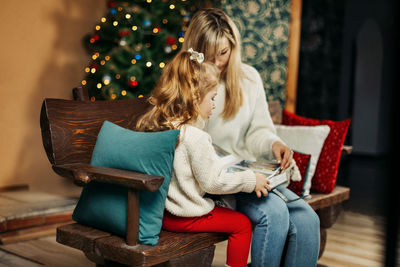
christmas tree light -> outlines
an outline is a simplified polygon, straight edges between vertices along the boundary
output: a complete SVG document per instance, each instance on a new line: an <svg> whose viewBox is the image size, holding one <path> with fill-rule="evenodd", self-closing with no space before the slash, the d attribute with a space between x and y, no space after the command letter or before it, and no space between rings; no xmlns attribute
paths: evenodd
<svg viewBox="0 0 400 267"><path fill-rule="evenodd" d="M184 40L184 35L190 20L192 13L196 11L196 7L190 1L180 0L133 0L129 1L109 0L107 4L108 8L107 12L94 27L94 32L84 37L84 44L91 56L91 61L84 70L85 76L81 83L83 87L87 88L92 101L102 99L120 99L147 96L152 91L165 65L179 50Z"/></svg>

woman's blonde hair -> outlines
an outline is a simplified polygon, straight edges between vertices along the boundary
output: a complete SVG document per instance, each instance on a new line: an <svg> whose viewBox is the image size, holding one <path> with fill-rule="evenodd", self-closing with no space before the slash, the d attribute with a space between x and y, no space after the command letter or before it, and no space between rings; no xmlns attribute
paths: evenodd
<svg viewBox="0 0 400 267"><path fill-rule="evenodd" d="M199 109L198 105L206 94L217 86L219 82L219 69L213 64L206 62L199 63L196 59L190 59L192 53L182 50L168 63L164 69L156 87L152 92L148 100L152 106L150 110L139 119L136 126L137 130L142 131L156 131L174 129L180 128L181 125L195 121L199 115Z"/></svg>
<svg viewBox="0 0 400 267"><path fill-rule="evenodd" d="M205 54L205 60L212 60L217 54L221 48L220 46L224 37L228 38L231 48L231 54L225 70L221 75L221 79L225 81L226 92L225 99L225 105L222 114L222 118L227 119L234 117L242 104L243 98L240 82L244 75L241 68L241 59L240 34L235 24L222 10L214 8L207 8L199 11L195 13L184 36L185 38L183 45L182 50L186 50L191 47L195 50Z"/></svg>

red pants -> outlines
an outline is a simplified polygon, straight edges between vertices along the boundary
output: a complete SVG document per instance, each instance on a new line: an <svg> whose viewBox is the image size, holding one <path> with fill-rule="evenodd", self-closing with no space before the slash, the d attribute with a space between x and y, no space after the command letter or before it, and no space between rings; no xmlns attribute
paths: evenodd
<svg viewBox="0 0 400 267"><path fill-rule="evenodd" d="M227 252L227 260L226 264L233 267L241 267L246 266L250 247L252 230L250 220L244 215L236 211L229 209L216 206L210 213L199 217L180 217L173 215L167 211L165 211L163 219L163 228L169 231L178 232L214 232L229 233Z"/></svg>

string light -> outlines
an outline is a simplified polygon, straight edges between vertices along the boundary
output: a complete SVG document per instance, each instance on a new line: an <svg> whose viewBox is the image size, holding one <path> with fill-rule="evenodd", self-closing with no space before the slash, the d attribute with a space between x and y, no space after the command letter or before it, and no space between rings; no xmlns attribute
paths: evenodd
<svg viewBox="0 0 400 267"><path fill-rule="evenodd" d="M136 87L138 84L138 82L136 81L130 81L128 84L132 87Z"/></svg>
<svg viewBox="0 0 400 267"><path fill-rule="evenodd" d="M128 76L114 73L119 71L119 67L106 62L111 59L110 56L106 56L95 53L91 56L93 61L84 70L90 77L81 80L82 86L95 86L99 89L103 90L107 89L109 99L119 99L121 96L128 97L128 91L131 98L132 96L130 90L139 90L135 95L139 98L143 98L146 90L142 90L135 76ZM115 31L119 31L121 39L115 41L122 46L129 38L124 39L124 36L135 36L134 31L140 31L144 30L146 34L151 33L154 35L164 34L165 28L169 21L166 17L161 19L161 22L152 21L148 18L144 19L142 24L126 26L131 28L122 28L127 23L136 21L136 14L142 10L137 6L130 8L128 3L123 4L114 4L111 8L110 13L100 18L95 27L96 31L104 31L103 26L111 24L115 27ZM185 26L190 18L189 13L184 9L180 7L180 2L176 4L171 2L167 5L170 10L175 10L169 12L180 12L175 15L183 15L183 23L178 36L170 35L174 42L164 43L162 50L170 52L178 49L185 40L183 35L186 31L187 26ZM157 61L153 62L151 58L144 57L149 48L153 47L153 43L141 41L140 48L133 46L135 48L131 54L131 66L135 64L141 65L142 61L149 70L153 68L157 71L166 67L166 62L158 61L159 68L157 68ZM104 40L104 36L97 32L95 32L88 38L93 48ZM126 81L127 77L129 79L123 91L121 87L116 90L110 88L117 79L118 83ZM104 76L97 81L92 81L95 75L90 76L91 73ZM100 70L99 65L109 67L108 74L103 74L102 66ZM128 32L126 35L121 35L122 31ZM95 101L97 97L91 97L90 100ZM152 3L152 0L146 0L147 3ZM181 0L181 2L186 2L186 0ZM114 2L115 0L109 1Z"/></svg>

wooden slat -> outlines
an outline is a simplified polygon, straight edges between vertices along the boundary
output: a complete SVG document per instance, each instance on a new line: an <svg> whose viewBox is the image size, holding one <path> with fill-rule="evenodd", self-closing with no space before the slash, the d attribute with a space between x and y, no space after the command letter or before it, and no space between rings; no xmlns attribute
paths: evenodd
<svg viewBox="0 0 400 267"><path fill-rule="evenodd" d="M25 228L20 230L10 231L3 233L0 234L0 244L2 245L29 240L51 235L55 235L56 233L56 228L62 225L69 224L73 222L72 220L68 221L65 221L61 223L58 223L42 225L33 227Z"/></svg>
<svg viewBox="0 0 400 267"><path fill-rule="evenodd" d="M291 7L290 12L291 16L289 30L288 56L288 68L287 73L286 94L286 98L285 109L295 114L296 109L297 87L298 72L299 58L300 45L301 33L301 22L302 4L302 0L291 0Z"/></svg>
<svg viewBox="0 0 400 267"><path fill-rule="evenodd" d="M328 240L325 251L319 262L330 267L341 266L374 266L378 267L383 266L385 241L384 228L384 221L382 218L374 216L368 216L352 212L348 212L344 211L339 217L337 221L331 228L327 230L328 234Z"/></svg>
<svg viewBox="0 0 400 267"><path fill-rule="evenodd" d="M0 249L16 255L20 255L27 259L38 263L42 266L67 267L81 267L94 266L94 264L87 259L82 252L75 249L69 248L60 244L56 243L54 236L49 236L35 240L31 240L2 246L0 246ZM25 267L26 266L21 264L21 267ZM8 266L15 266L13 265L5 265ZM25 265L30 267L31 265Z"/></svg>
<svg viewBox="0 0 400 267"><path fill-rule="evenodd" d="M159 241L156 246L139 245L135 246L127 246L124 240L116 236L111 236L107 238L103 238L95 241L96 251L100 252L104 257L127 265L144 266L151 266L165 261L170 258L174 258L178 256L183 255L191 251L195 251L209 246L227 239L227 235L220 233L173 233L166 231L161 231Z"/></svg>
<svg viewBox="0 0 400 267"><path fill-rule="evenodd" d="M350 189L346 187L339 186L335 186L335 187L332 193L328 194L315 193L311 193L312 197L311 199L307 201L312 207L315 210L325 208L342 202L345 200L349 199L350 195Z"/></svg>
<svg viewBox="0 0 400 267"><path fill-rule="evenodd" d="M132 129L135 127L137 118L146 111L148 104L143 98L139 99L134 99L110 101L97 101L93 102L56 99L46 99L43 101L40 120L43 144L50 162L54 165L59 165L75 163L89 163L93 149L97 139L97 135L102 125L105 120L115 123L125 128Z"/></svg>
<svg viewBox="0 0 400 267"><path fill-rule="evenodd" d="M108 259L117 261L126 264L131 264L135 263L135 266L148 266L152 264L160 263L170 258L185 254L189 251L195 251L199 249L204 248L227 239L227 235L219 233L174 233L166 231L161 231L159 241L156 246L141 245L131 246L127 246L125 239L88 227L78 224L60 226L57 230L57 242L72 247L76 248L88 253L93 253L96 251L96 255L101 255Z"/></svg>
<svg viewBox="0 0 400 267"><path fill-rule="evenodd" d="M164 178L160 176L149 175L142 173L125 170L109 168L105 167L95 166L88 164L79 163L70 164L60 165L53 166L53 169L60 175L67 178L71 178L75 179L75 182L82 184L86 184L93 180L100 182L116 184L128 187L131 187L143 190L154 192L162 185Z"/></svg>
<svg viewBox="0 0 400 267"><path fill-rule="evenodd" d="M57 228L57 242L66 245L83 251L89 253L94 253L94 244L97 239L107 237L112 235L109 233L105 232L89 227L80 224L74 223L75 224L65 225Z"/></svg>
<svg viewBox="0 0 400 267"><path fill-rule="evenodd" d="M41 192L21 191L14 191L10 192L4 192L0 193L0 233L7 231L41 225L50 224L66 221L70 221L72 212L77 202L77 199L73 198L62 197Z"/></svg>
<svg viewBox="0 0 400 267"><path fill-rule="evenodd" d="M29 185L25 184L17 184L13 185L5 186L0 187L0 193L5 192L13 191L17 191L24 190L24 191L29 190Z"/></svg>
<svg viewBox="0 0 400 267"><path fill-rule="evenodd" d="M282 122L282 108L280 102L277 100L273 100L275 101L270 101L268 102L268 106L271 117L274 124L281 124Z"/></svg>
<svg viewBox="0 0 400 267"><path fill-rule="evenodd" d="M43 265L41 264L17 255L9 253L5 251L0 248L0 266L3 267L9 266L18 267L42 267Z"/></svg>

